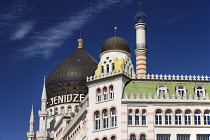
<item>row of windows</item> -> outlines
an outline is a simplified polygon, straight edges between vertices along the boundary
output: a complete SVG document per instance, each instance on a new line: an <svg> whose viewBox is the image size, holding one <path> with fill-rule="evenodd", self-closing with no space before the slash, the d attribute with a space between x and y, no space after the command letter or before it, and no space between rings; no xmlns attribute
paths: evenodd
<svg viewBox="0 0 210 140"><path fill-rule="evenodd" d="M129 140L137 140L137 138L135 134L131 134L129 138ZM143 134L141 134L138 140L146 140L146 136Z"/></svg>
<svg viewBox="0 0 210 140"><path fill-rule="evenodd" d="M158 140L171 140L171 135L169 134L158 134L156 135L157 139ZM196 137L197 137L196 140L210 140L210 134L197 134ZM175 139L180 140L190 140L190 134L177 134L177 138ZM146 138L144 134L141 134L139 139L137 139L136 135L135 134L131 134L129 138L129 140L142 140L146 140Z"/></svg>
<svg viewBox="0 0 210 140"><path fill-rule="evenodd" d="M168 90L166 85L162 83L158 85L157 88L157 96L159 97L161 96L166 97L167 92ZM183 84L178 84L176 87L176 94L180 96L181 97L187 96L186 95L187 87ZM194 89L195 91L195 95L198 97L205 97L205 87L202 85L197 85L197 87L196 85Z"/></svg>
<svg viewBox="0 0 210 140"><path fill-rule="evenodd" d="M116 137L117 136L111 136L110 140L117 140ZM108 140L108 138L107 137L103 137L102 140ZM95 138L94 140L101 140L99 138Z"/></svg>
<svg viewBox="0 0 210 140"><path fill-rule="evenodd" d="M141 113L138 109L136 110L135 111L135 116L133 116L133 111L130 109L128 113L128 125L146 125L146 110L142 110ZM135 120L133 124L133 118Z"/></svg>
<svg viewBox="0 0 210 140"><path fill-rule="evenodd" d="M115 70L115 64L113 63L111 64L105 64L102 66L101 67L101 73L108 73ZM125 64L124 66L124 70L128 73L130 73L132 77L132 72L133 70L133 69L129 67L131 67L130 64L129 62L129 64Z"/></svg>
<svg viewBox="0 0 210 140"><path fill-rule="evenodd" d="M78 106L79 105L76 105L73 107L71 105L67 106L66 110L64 106L59 107L61 108L55 107L54 109L50 109L48 112L48 114L49 116L61 114L67 113L71 113L72 111L72 107L73 109L74 107L74 111Z"/></svg>
<svg viewBox="0 0 210 140"><path fill-rule="evenodd" d="M110 112L112 113L108 114L108 110L106 109L105 108L102 112L102 116L100 116L100 112L98 111L97 110L94 114L94 127L95 125L94 129L97 130L108 128L112 127L116 127L117 125L117 117L116 110L114 107L110 109Z"/></svg>
<svg viewBox="0 0 210 140"><path fill-rule="evenodd" d="M96 92L98 93L96 93L97 97L96 95L96 101L98 102L105 101L109 100L114 99L114 90L112 85L108 87L110 88L109 89L108 91L107 87L104 87L102 91L99 87Z"/></svg>
<svg viewBox="0 0 210 140"><path fill-rule="evenodd" d="M171 140L171 135L169 134L157 134L157 140ZM196 140L210 140L210 134L197 134L196 136ZM177 140L190 140L190 134L177 134Z"/></svg>
<svg viewBox="0 0 210 140"><path fill-rule="evenodd" d="M202 125L202 121L204 125L210 125L210 112L209 110L205 110L203 115L202 113L201 115L201 111L196 109L193 115L190 110L186 110L183 115L181 110L176 110L175 113L175 118L172 117L172 111L168 109L168 111L167 109L164 115L162 112L162 110L158 109L155 114L155 124L158 125L162 125L164 120L165 123L163 124L168 125L172 125L173 120L174 118L174 124L177 125Z"/></svg>

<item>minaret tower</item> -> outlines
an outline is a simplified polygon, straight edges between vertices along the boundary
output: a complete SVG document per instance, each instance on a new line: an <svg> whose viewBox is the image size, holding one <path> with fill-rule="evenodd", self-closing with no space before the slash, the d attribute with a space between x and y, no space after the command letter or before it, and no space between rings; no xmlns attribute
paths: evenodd
<svg viewBox="0 0 210 140"><path fill-rule="evenodd" d="M47 131L46 127L47 119L46 121L47 117L47 112L46 110L47 98L45 84L45 76L44 78L44 82L42 94L41 101L41 110L39 110L39 131L35 134L37 134L37 140L47 140Z"/></svg>
<svg viewBox="0 0 210 140"><path fill-rule="evenodd" d="M136 14L135 19L137 23L135 24L136 34L136 47L135 51L136 57L136 75L145 75L147 73L147 69L146 58L148 50L147 51L146 38L146 28L147 26L145 22L146 22L146 15L142 12L141 7L142 4L140 2L140 11Z"/></svg>
<svg viewBox="0 0 210 140"><path fill-rule="evenodd" d="M35 136L34 129L34 114L33 109L33 105L32 103L32 107L30 119L29 125L30 124L29 128L29 132L27 134L28 140L34 140Z"/></svg>

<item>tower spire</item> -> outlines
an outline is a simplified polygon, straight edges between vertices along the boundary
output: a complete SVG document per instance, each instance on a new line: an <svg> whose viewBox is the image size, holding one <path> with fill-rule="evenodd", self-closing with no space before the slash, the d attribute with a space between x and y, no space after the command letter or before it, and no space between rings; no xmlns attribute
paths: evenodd
<svg viewBox="0 0 210 140"><path fill-rule="evenodd" d="M34 116L33 105L33 101L32 104L32 108L30 118L30 124L33 123L34 123ZM33 129L32 128L32 130L33 130Z"/></svg>
<svg viewBox="0 0 210 140"><path fill-rule="evenodd" d="M45 79L46 77L44 75L44 81L42 94L42 98L41 99L43 100L47 100L46 90L45 83Z"/></svg>
<svg viewBox="0 0 210 140"><path fill-rule="evenodd" d="M39 110L39 132L38 130L36 134L37 140L40 140L44 138L47 138L46 124L47 122L46 117L47 119L47 110L46 112L47 98L45 84L45 77L44 75L44 80L42 93L41 102L41 110Z"/></svg>
<svg viewBox="0 0 210 140"><path fill-rule="evenodd" d="M29 125L29 132L27 134L28 140L34 140L35 136L34 129L34 114L33 107L33 103L32 101L32 106L30 118Z"/></svg>

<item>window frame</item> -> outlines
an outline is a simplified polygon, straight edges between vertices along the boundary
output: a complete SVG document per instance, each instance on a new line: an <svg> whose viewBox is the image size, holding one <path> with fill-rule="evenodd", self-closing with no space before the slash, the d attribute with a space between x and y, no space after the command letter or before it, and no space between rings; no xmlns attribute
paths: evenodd
<svg viewBox="0 0 210 140"><path fill-rule="evenodd" d="M100 112L98 111L97 110L94 114L94 129L96 130L100 130L101 126L100 128Z"/></svg>
<svg viewBox="0 0 210 140"><path fill-rule="evenodd" d="M176 110L175 113L175 125L182 125L182 111L180 110Z"/></svg>
<svg viewBox="0 0 210 140"><path fill-rule="evenodd" d="M162 117L163 114L162 113L163 111L161 109L157 109L155 113L155 125L162 125L162 121L163 115Z"/></svg>
<svg viewBox="0 0 210 140"><path fill-rule="evenodd" d="M169 108L167 111L166 109L165 118L165 125L172 125L172 112Z"/></svg>
<svg viewBox="0 0 210 140"><path fill-rule="evenodd" d="M195 110L194 115L194 125L201 125L201 111L199 110Z"/></svg>
<svg viewBox="0 0 210 140"><path fill-rule="evenodd" d="M191 125L192 123L191 124L192 120L192 114L190 110L186 110L185 113L185 118L184 116L185 120L185 125Z"/></svg>
<svg viewBox="0 0 210 140"><path fill-rule="evenodd" d="M111 108L110 113L111 111L111 127L116 127L117 125L117 115L116 108L112 107L114 108Z"/></svg>
<svg viewBox="0 0 210 140"><path fill-rule="evenodd" d="M183 84L178 84L176 87L176 91L177 95L180 95L180 97L184 97L186 94L186 86ZM180 88L181 87L183 88Z"/></svg>
<svg viewBox="0 0 210 140"><path fill-rule="evenodd" d="M205 110L204 113L204 125L210 125L210 110Z"/></svg>
<svg viewBox="0 0 210 140"><path fill-rule="evenodd" d="M159 97L160 99L161 95L165 98L166 97L168 88L167 88L166 84L162 83L158 84L158 86L156 88L157 97Z"/></svg>

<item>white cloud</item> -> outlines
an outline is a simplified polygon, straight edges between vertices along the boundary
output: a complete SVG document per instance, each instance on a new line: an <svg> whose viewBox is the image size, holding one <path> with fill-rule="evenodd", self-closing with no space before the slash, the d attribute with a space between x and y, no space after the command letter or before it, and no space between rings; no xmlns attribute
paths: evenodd
<svg viewBox="0 0 210 140"><path fill-rule="evenodd" d="M180 14L168 19L168 20L164 23L168 25L169 24L176 21L180 20L189 15L193 13L192 11L190 11Z"/></svg>
<svg viewBox="0 0 210 140"><path fill-rule="evenodd" d="M31 45L26 47L19 50L18 51L20 55L20 57L24 58L28 58L33 57L42 56L46 58L50 57L53 53L55 49L62 45L66 38L68 38L74 33L72 32L79 29L83 26L92 20L97 14L115 4L119 3L122 0L102 0L104 1L100 1L94 5L82 10L67 18L69 20L64 21L53 27L48 28L45 32L44 30L43 33L39 33L35 34L32 38L35 42Z"/></svg>
<svg viewBox="0 0 210 140"><path fill-rule="evenodd" d="M34 22L32 21L26 21L28 22L23 22L19 24L16 31L12 34L11 38L12 40L16 40L23 39L34 27Z"/></svg>

